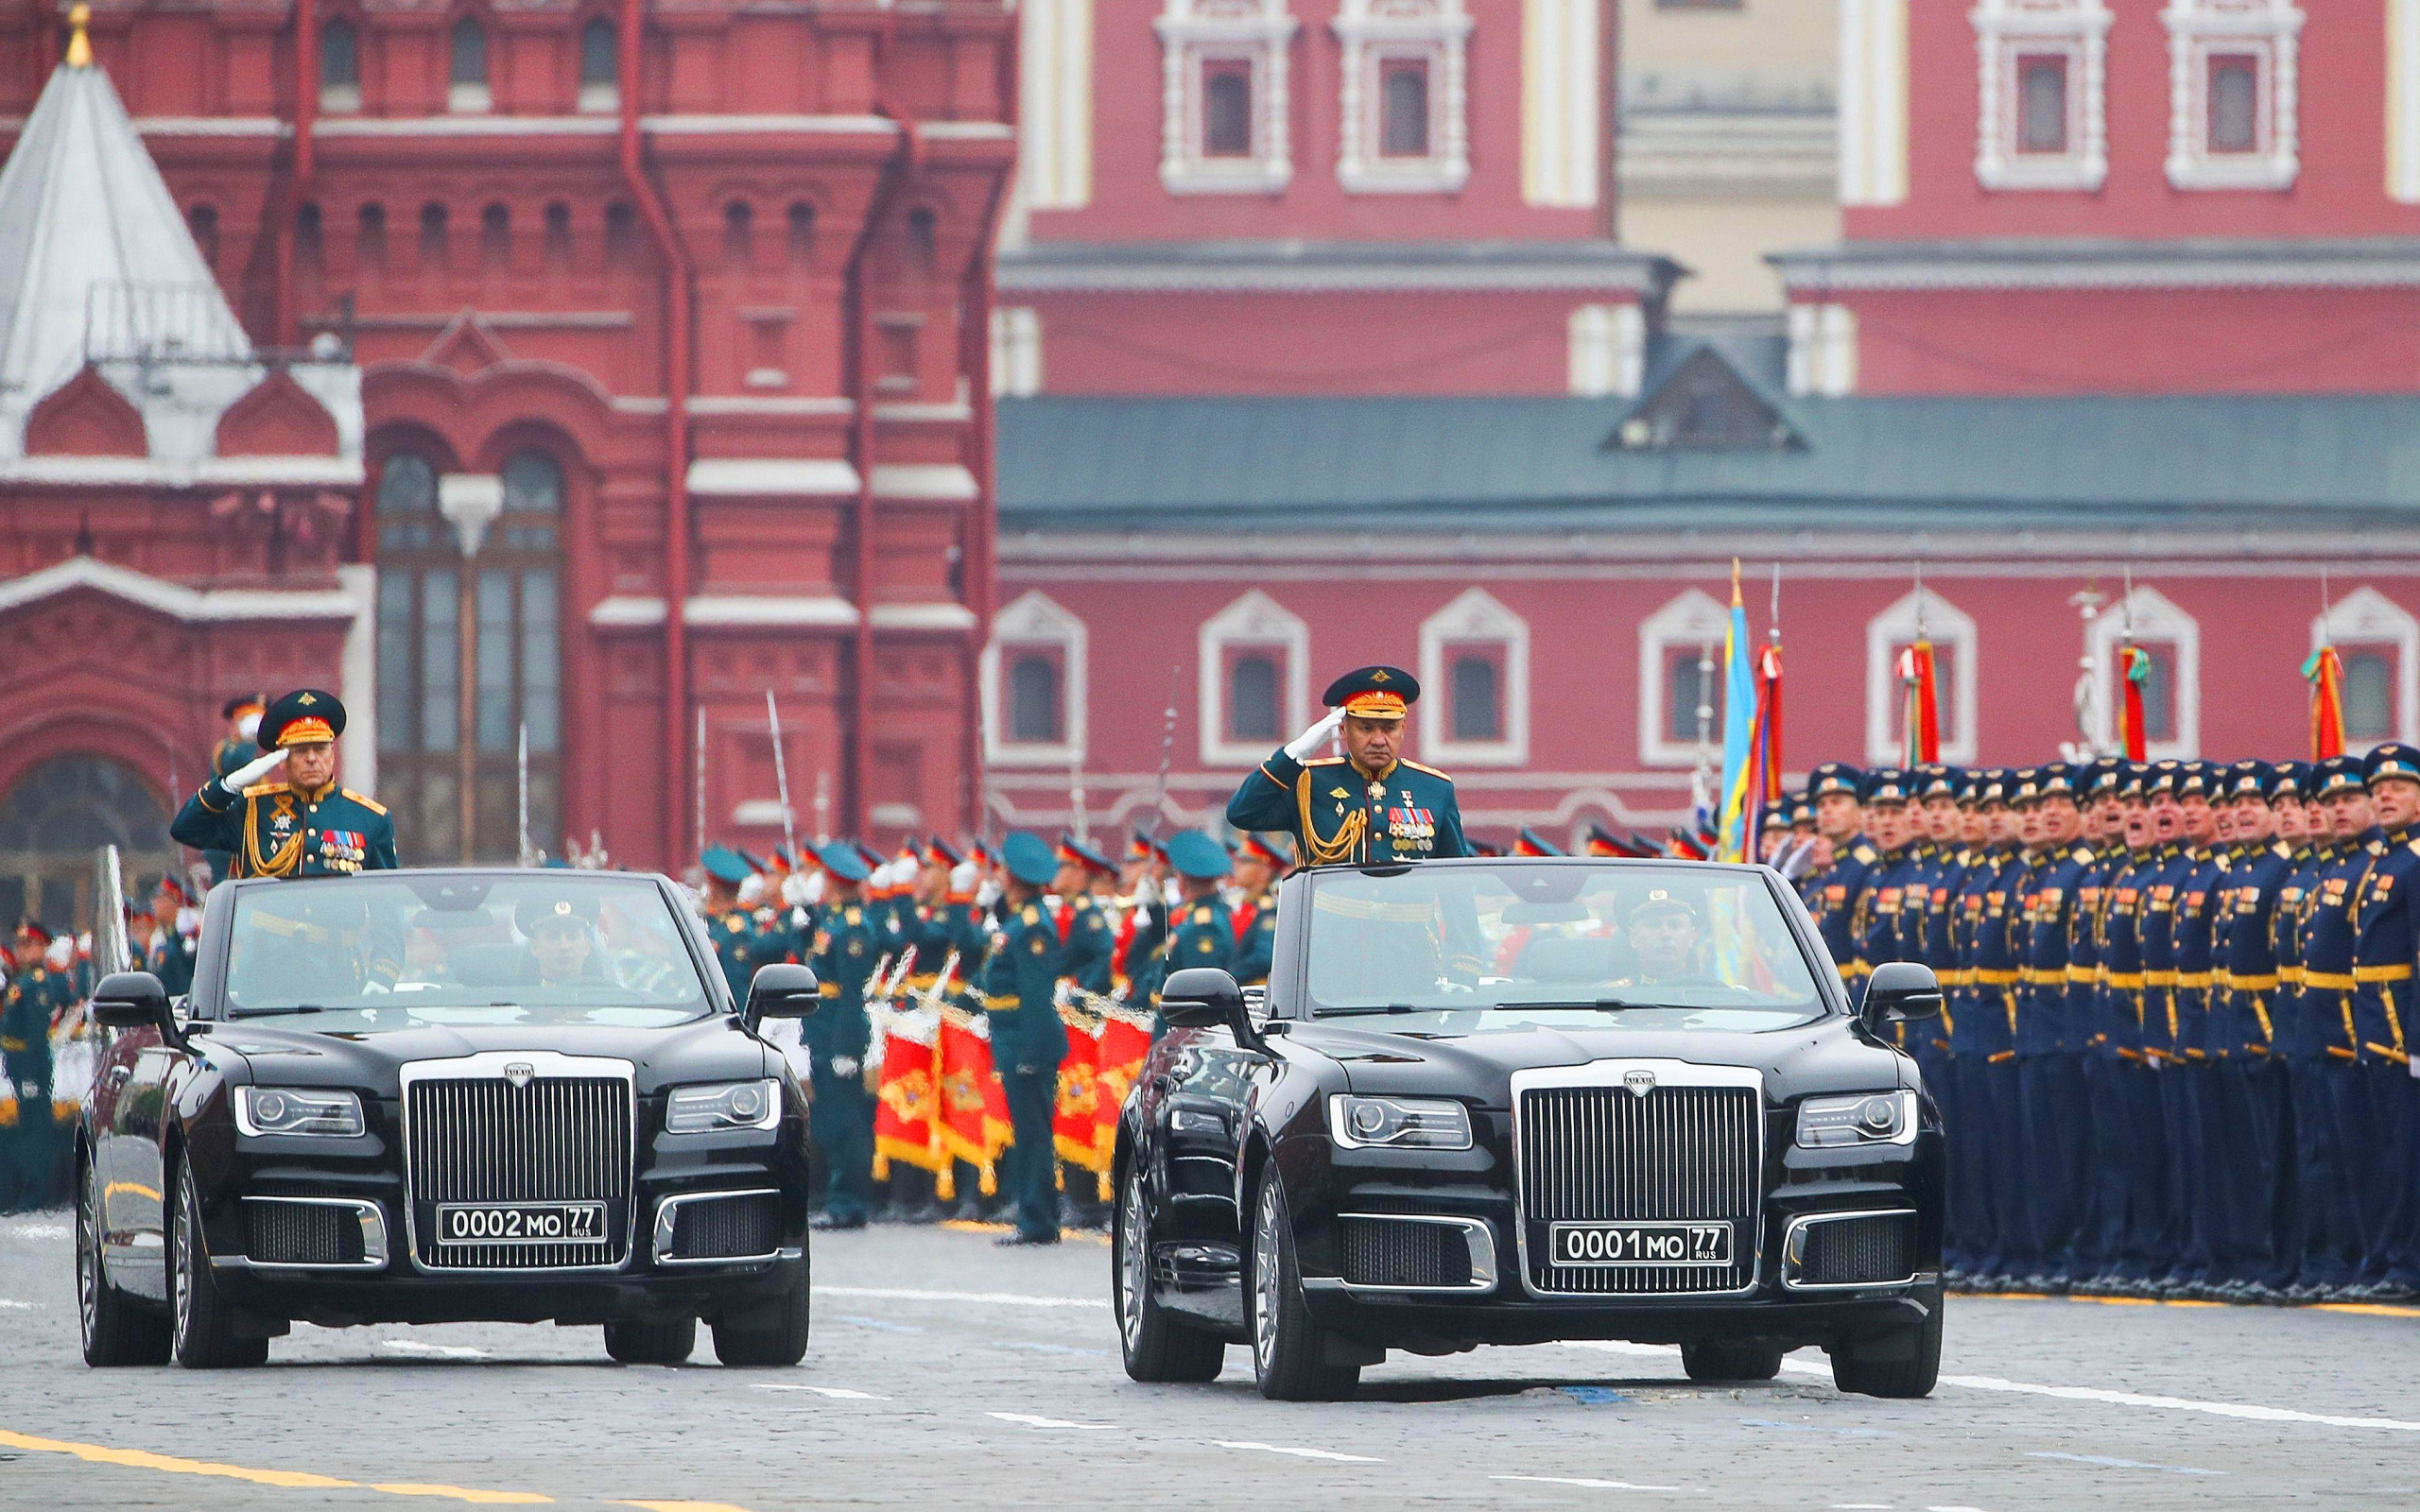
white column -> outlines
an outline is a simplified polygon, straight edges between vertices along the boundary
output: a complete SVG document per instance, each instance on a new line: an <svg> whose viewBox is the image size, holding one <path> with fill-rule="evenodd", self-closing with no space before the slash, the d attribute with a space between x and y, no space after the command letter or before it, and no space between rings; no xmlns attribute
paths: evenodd
<svg viewBox="0 0 2420 1512"><path fill-rule="evenodd" d="M354 791L376 796L378 741L376 682L376 638L377 568L371 564L343 564L337 568L340 587L355 607L341 647L338 694L348 714L339 748L342 781Z"/></svg>
<svg viewBox="0 0 2420 1512"><path fill-rule="evenodd" d="M1025 305L997 308L993 313L991 383L994 397L1027 397L1042 391L1042 328L1038 310Z"/></svg>
<svg viewBox="0 0 2420 1512"><path fill-rule="evenodd" d="M1903 203L1908 192L1908 0L1841 0L1841 80L1839 111L1841 197L1843 206L1884 206Z"/></svg>
<svg viewBox="0 0 2420 1512"><path fill-rule="evenodd" d="M1599 111L1604 107L1599 82L1599 0L1524 0L1523 60L1523 196L1527 204L1563 208L1592 208L1599 200Z"/></svg>
<svg viewBox="0 0 2420 1512"><path fill-rule="evenodd" d="M1021 20L1021 123L1019 191L1025 209L1080 209L1089 203L1091 187L1093 0L1024 0Z"/></svg>
<svg viewBox="0 0 2420 1512"><path fill-rule="evenodd" d="M2388 39L2386 51L2388 192L2394 200L2407 203L2420 202L2420 0L2387 0Z"/></svg>

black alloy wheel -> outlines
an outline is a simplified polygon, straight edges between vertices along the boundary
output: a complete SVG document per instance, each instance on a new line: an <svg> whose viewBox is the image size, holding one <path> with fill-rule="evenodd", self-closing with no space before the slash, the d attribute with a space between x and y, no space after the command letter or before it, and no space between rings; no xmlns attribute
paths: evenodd
<svg viewBox="0 0 2420 1512"><path fill-rule="evenodd" d="M1152 1290L1150 1272L1151 1244L1143 1177L1137 1163L1130 1160L1122 1173L1117 1196L1117 1219L1113 1231L1113 1280L1124 1366L1131 1379L1140 1383L1206 1383L1217 1379L1223 1366L1225 1342L1214 1334L1182 1324L1161 1306Z"/></svg>
<svg viewBox="0 0 2420 1512"><path fill-rule="evenodd" d="M104 1367L165 1365L171 1357L172 1343L169 1320L158 1312L141 1306L116 1288L108 1276L106 1259L102 1252L101 1187L95 1162L89 1156L78 1162L78 1197L76 1213L77 1281L82 1355L88 1366Z"/></svg>
<svg viewBox="0 0 2420 1512"><path fill-rule="evenodd" d="M1327 1333L1311 1319L1304 1294L1282 1178L1272 1164L1264 1172L1257 1194L1249 1260L1247 1299L1256 1382L1263 1397L1277 1400L1338 1400L1351 1398L1357 1389L1360 1366L1327 1363Z"/></svg>
<svg viewBox="0 0 2420 1512"><path fill-rule="evenodd" d="M180 1161L176 1167L174 1202L169 1218L167 1264L172 1299L172 1325L175 1355L179 1365L195 1369L256 1367L266 1363L269 1347L267 1337L238 1337L233 1331L233 1310L216 1285L200 1220L199 1200L189 1163Z"/></svg>
<svg viewBox="0 0 2420 1512"><path fill-rule="evenodd" d="M737 1367L761 1366L784 1367L798 1365L808 1349L810 1327L810 1282L808 1263L803 1258L792 1269L792 1280L777 1305L715 1322L712 1331L715 1352L722 1366Z"/></svg>
<svg viewBox="0 0 2420 1512"><path fill-rule="evenodd" d="M1682 1345L1684 1367L1689 1381L1700 1383L1743 1383L1771 1381L1777 1376L1785 1351L1779 1347L1749 1342L1713 1341Z"/></svg>
<svg viewBox="0 0 2420 1512"><path fill-rule="evenodd" d="M699 1320L690 1316L668 1319L638 1319L610 1320L603 1325L604 1345L611 1359L623 1364L672 1366L687 1362L696 1346Z"/></svg>

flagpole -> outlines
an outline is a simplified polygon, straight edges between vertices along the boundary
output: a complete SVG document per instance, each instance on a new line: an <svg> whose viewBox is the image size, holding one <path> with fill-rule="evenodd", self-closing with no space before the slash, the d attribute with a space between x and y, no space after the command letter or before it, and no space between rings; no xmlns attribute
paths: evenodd
<svg viewBox="0 0 2420 1512"><path fill-rule="evenodd" d="M786 757L774 692L768 688L766 697L786 848L791 866L798 866L799 856L796 845L794 818L786 777Z"/></svg>
<svg viewBox="0 0 2420 1512"><path fill-rule="evenodd" d="M706 821L705 784L706 712L702 703L697 708L693 747L693 765L695 831L693 853L701 857L705 845Z"/></svg>

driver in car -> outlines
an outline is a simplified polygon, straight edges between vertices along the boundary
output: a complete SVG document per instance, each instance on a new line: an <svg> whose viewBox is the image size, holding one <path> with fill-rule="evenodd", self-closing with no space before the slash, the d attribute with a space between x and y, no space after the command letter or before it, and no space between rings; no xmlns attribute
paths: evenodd
<svg viewBox="0 0 2420 1512"><path fill-rule="evenodd" d="M516 910L516 922L527 940L536 984L543 987L565 987L598 984L609 980L600 959L595 932L596 914L594 902L569 898L526 900Z"/></svg>
<svg viewBox="0 0 2420 1512"><path fill-rule="evenodd" d="M1704 987L1721 985L1702 969L1699 959L1701 931L1696 908L1686 901L1673 897L1667 888L1657 887L1632 908L1627 923L1628 940L1637 963L1635 974L1616 985L1627 988L1679 986Z"/></svg>

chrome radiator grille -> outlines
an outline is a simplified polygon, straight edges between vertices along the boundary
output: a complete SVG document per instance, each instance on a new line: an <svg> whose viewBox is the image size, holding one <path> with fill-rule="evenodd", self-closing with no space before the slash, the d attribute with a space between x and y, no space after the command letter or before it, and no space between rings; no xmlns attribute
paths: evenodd
<svg viewBox="0 0 2420 1512"><path fill-rule="evenodd" d="M1735 1292L1752 1285L1756 1273L1761 1178L1761 1108L1758 1090L1741 1086L1660 1086L1641 1097L1618 1086L1534 1088L1521 1093L1518 1147L1528 1281L1539 1293L1612 1296ZM1578 1266L1550 1264L1549 1226L1561 1222L1725 1220L1732 1225L1731 1264L1699 1266Z"/></svg>
<svg viewBox="0 0 2420 1512"><path fill-rule="evenodd" d="M632 1088L618 1077L543 1077L517 1087L500 1077L418 1080L406 1088L404 1115L417 1259L431 1269L547 1269L618 1265L627 1253L632 1158ZM606 1207L605 1238L596 1243L439 1245L434 1238L438 1204L599 1201Z"/></svg>

